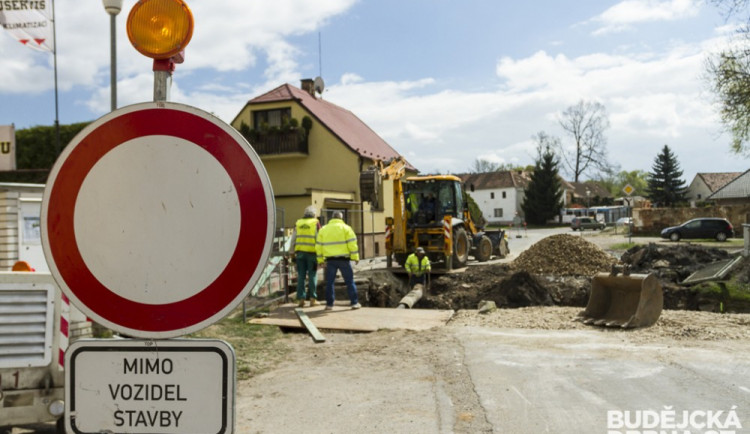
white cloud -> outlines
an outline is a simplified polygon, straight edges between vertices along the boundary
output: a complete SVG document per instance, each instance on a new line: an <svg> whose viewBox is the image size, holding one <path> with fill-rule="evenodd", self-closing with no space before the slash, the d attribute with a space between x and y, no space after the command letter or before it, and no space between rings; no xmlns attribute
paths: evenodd
<svg viewBox="0 0 750 434"><path fill-rule="evenodd" d="M696 16L699 11L701 2L697 0L625 0L609 8L589 21L601 26L592 33L596 35L619 32L633 29L633 25L646 22L663 21L673 21Z"/></svg>
<svg viewBox="0 0 750 434"><path fill-rule="evenodd" d="M722 167L708 168L699 151L702 147L726 147L719 134L720 128L702 77L707 47L716 46L717 40L696 45L675 44L666 52L640 52L616 54L596 53L575 57L541 51L524 58L502 57L497 63L498 88L476 92L444 90L442 82L431 78L399 82L369 82L360 76L347 74L326 93L327 99L354 112L420 169L427 172L453 172L466 170L476 158L523 165L532 164L536 147L530 137L541 130L567 141L558 123L559 113L581 99L600 101L607 108L611 124L606 133L611 161L628 170L649 170L660 147L667 143L684 161L683 168L687 176L697 171L722 171ZM733 158L722 153L715 160L717 166Z"/></svg>
<svg viewBox="0 0 750 434"><path fill-rule="evenodd" d="M399 80L367 81L368 71L352 71L329 83L323 97L353 112L423 171L453 172L466 170L477 157L523 165L531 164L536 151L530 137L541 130L555 136L562 136L557 120L560 111L582 99L602 102L610 115L611 127L607 132L611 159L627 169L648 170L662 145L666 143L683 159L686 175L697 170L712 171L706 164L715 164L717 172L733 158L717 152L710 161L700 157L702 148L727 148L702 78L706 53L725 45L730 28L717 29L716 38L696 45L674 42L664 51L645 51L637 41L618 41L619 47L572 57L566 49L583 49L566 39L550 51L538 51L528 56L504 56L495 65L496 82L468 83L472 91L452 88L451 82L423 74ZM356 0L295 1L225 0L220 2L192 1L197 26L183 64L177 66L171 100L197 106L230 122L249 99L285 82L296 84L308 59L293 42L301 35L312 35L329 21L348 12ZM59 50L60 89L72 89L67 98L82 98L75 104L95 115L109 111L109 20L100 3L56 0ZM26 49L6 35L0 34L0 94L22 95L47 91L53 88L51 55ZM698 0L627 0L619 3L588 22L603 32L647 22L692 18L699 7ZM136 0L127 0L123 12L118 18L118 97L120 106L152 100L153 84L151 61L133 50L125 34L125 17Z"/></svg>
<svg viewBox="0 0 750 434"><path fill-rule="evenodd" d="M194 1L190 4L195 20L195 28L192 39L186 50L186 62L176 66L173 95L180 96L178 85L181 79L192 77L192 71L211 70L218 73L241 70L257 66L259 56L263 57L265 83L253 83L249 90L247 83L232 81L220 95L249 94L274 87L283 82L295 82L299 77L299 50L288 42L289 37L312 32L322 26L334 16L344 13L354 4L355 0L323 0L312 2L281 0L270 2L259 0L224 0L220 2ZM86 89L90 99L77 103L98 115L109 111L110 21L100 2L82 2L75 0L56 0L56 11L59 90ZM5 34L0 34L0 93L19 94L49 91L54 87L51 54L35 52L23 46ZM125 31L126 17L137 0L126 0L121 14L117 17L118 105L152 100L152 61L139 53L131 46ZM205 98L207 94L196 93L196 95L184 95L184 99ZM219 85L216 83L199 83L195 88L201 88L205 84ZM215 103L221 105L222 96L215 98Z"/></svg>

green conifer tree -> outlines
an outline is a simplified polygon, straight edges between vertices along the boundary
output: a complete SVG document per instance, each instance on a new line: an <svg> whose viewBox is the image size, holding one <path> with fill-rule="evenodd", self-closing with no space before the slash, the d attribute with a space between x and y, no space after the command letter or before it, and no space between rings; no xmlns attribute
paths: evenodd
<svg viewBox="0 0 750 434"><path fill-rule="evenodd" d="M521 207L523 211L527 222L536 225L544 225L548 221L558 216L562 207L562 197L563 193L558 175L558 168L559 162L548 145L536 161L534 170L529 183L525 192L525 197Z"/></svg>
<svg viewBox="0 0 750 434"><path fill-rule="evenodd" d="M680 179L683 173L675 156L667 145L665 145L655 159L652 169L649 173L646 192L649 198L655 206L666 207L671 207L681 202L685 202L685 192L686 188L684 179Z"/></svg>

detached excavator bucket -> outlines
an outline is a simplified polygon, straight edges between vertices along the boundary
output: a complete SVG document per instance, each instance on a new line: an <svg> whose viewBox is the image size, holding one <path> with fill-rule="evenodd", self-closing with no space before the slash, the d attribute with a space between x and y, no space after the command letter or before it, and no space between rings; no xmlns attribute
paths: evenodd
<svg viewBox="0 0 750 434"><path fill-rule="evenodd" d="M659 319L663 306L663 294L661 285L654 274L629 274L618 275L613 270L613 273L598 273L592 280L591 294L586 309L578 314L579 319L586 324L600 325L612 327L630 328L651 326Z"/></svg>

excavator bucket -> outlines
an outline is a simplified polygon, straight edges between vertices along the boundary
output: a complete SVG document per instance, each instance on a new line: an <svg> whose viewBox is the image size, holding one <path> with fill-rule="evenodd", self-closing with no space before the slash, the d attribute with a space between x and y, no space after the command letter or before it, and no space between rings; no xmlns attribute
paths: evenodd
<svg viewBox="0 0 750 434"><path fill-rule="evenodd" d="M659 319L663 306L663 294L661 285L654 274L628 274L618 275L614 269L612 273L599 273L593 277L592 282L591 292L586 309L578 314L579 319L584 323L612 327L630 328L651 326Z"/></svg>

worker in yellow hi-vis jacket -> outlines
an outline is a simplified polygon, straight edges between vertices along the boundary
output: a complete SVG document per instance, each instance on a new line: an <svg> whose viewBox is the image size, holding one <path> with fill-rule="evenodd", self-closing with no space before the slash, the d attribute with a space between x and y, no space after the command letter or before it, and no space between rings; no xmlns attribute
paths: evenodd
<svg viewBox="0 0 750 434"><path fill-rule="evenodd" d="M310 298L310 306L315 306L317 302L316 285L317 287L317 269L316 246L315 248L317 233L321 226L316 216L316 209L312 206L308 206L305 210L302 218L296 221L294 230L292 235L291 248L293 252L297 270L297 298L299 307L304 307L306 296ZM305 288L306 279L308 284L308 290L306 295Z"/></svg>
<svg viewBox="0 0 750 434"><path fill-rule="evenodd" d="M346 284L352 309L359 309L361 306L358 301L357 289L353 277L353 272L350 261L360 262L356 235L350 226L343 221L343 214L340 210L332 213L332 218L326 225L322 227L318 233L316 244L317 259L319 264L325 263L326 310L332 310L335 298L334 289L334 283L336 275L339 269Z"/></svg>
<svg viewBox="0 0 750 434"><path fill-rule="evenodd" d="M428 257L426 256L424 248L418 246L414 253L410 254L405 263L405 268L409 276L409 284L411 288L418 283L425 285L426 283L425 279L427 275L431 270L431 265Z"/></svg>

